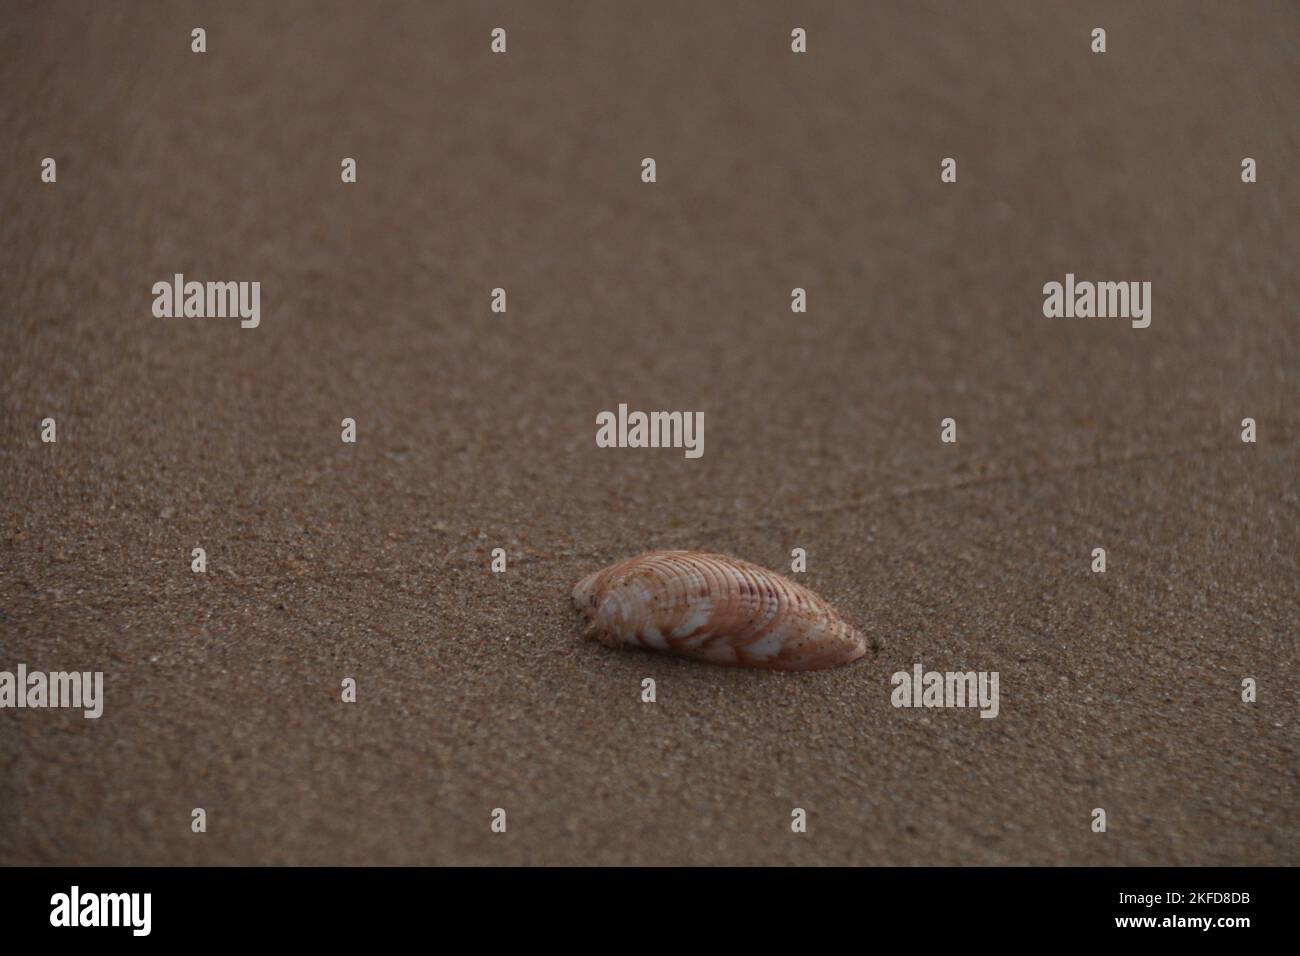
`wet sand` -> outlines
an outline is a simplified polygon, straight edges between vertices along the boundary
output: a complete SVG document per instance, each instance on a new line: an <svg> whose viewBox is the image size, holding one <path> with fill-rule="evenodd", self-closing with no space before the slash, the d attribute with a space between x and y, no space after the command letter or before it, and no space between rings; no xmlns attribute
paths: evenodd
<svg viewBox="0 0 1300 956"><path fill-rule="evenodd" d="M1300 417L1297 412L1300 15L1292 4L898 4L573 4L193 5L11 4L0 25L0 395L0 669L104 671L104 717L63 710L0 710L0 862L45 864L1294 864L1300 861L1297 709ZM853 666L803 675L725 669L585 642L567 590L600 565L657 546L723 551L784 571L796 546L808 550L807 583L885 646ZM704 411L706 454L595 447L595 414L618 407ZM1043 318L1041 286L1065 277L1152 281L1152 322ZM1000 715L891 707L891 673L924 668L1000 673ZM262 282L262 324L151 315L153 282L189 278ZM508 54L489 54L491 27L508 28ZM809 53L789 52L794 25L808 29ZM1109 30L1105 56L1087 49L1095 25ZM38 181L42 157L58 159L57 184ZM1258 160L1259 183L1240 182L1241 157ZM208 29L208 53L189 52L192 27ZM939 161L958 159L958 183L940 183ZM808 810L808 833L790 833L791 808ZM789 311L794 286L808 289L808 314ZM489 312L492 288L508 289L507 314ZM345 156L358 159L358 183L339 182ZM957 420L957 444L938 441L942 418ZM192 548L207 549L207 574L190 572ZM1258 443L1239 441L1245 416L1258 421ZM39 441L44 417L57 419L57 444ZM489 572L494 547L507 549L508 572ZM508 832L489 832L495 807L508 810ZM657 680L657 703L640 702L642 678ZM657 183L639 181L645 156L657 159ZM208 832L190 833L194 807L207 810ZM356 445L339 440L344 417L357 420ZM1088 568L1096 546L1108 550L1104 576ZM357 680L357 703L339 701L344 677ZM1090 831L1094 807L1106 808L1108 833ZM1258 702L1241 702L1244 677L1258 681Z"/></svg>

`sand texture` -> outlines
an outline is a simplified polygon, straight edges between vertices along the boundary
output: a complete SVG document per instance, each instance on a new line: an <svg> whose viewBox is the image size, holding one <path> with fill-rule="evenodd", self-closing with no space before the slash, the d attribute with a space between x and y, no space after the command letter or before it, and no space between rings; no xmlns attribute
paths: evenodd
<svg viewBox="0 0 1300 956"><path fill-rule="evenodd" d="M104 717L63 710L0 710L0 862L50 864L1295 864L1299 862L1300 271L1300 10L1292 3L899 3L6 3L0 30L0 669L104 671ZM693 548L735 555L785 573L794 547L808 550L806 584L885 646L849 667L803 674L728 669L587 642L567 594L582 575L648 548ZM1043 317L1042 285L1065 277L1152 281L1152 323ZM617 407L704 411L706 451L596 448L594 416ZM173 277L262 282L261 322L153 317L151 285ZM1001 713L892 707L890 674L924 668L1000 673ZM489 53L492 27L508 28L508 54ZM1089 53L1089 30L1107 27L1108 53ZM792 27L808 29L809 53L790 53ZM208 53L189 52L192 27L208 29ZM941 158L958 159L958 183L940 183ZM342 157L358 159L358 183L340 183ZM507 314L488 311L493 287L508 290ZM57 184L39 182L44 156L58 159ZM808 313L791 314L793 287L808 290ZM1258 160L1259 182L1240 182L1244 156ZM190 572L192 548L206 548L208 573ZM939 441L942 418L957 420L957 444ZM808 833L791 833L792 808L808 811ZM657 159L657 183L640 182L642 158ZM488 570L494 547L507 549L507 573ZM58 443L40 442L44 417L57 419ZM495 807L509 812L505 835L488 828ZM1096 546L1108 549L1105 575L1088 567ZM1258 443L1239 440L1246 416L1258 421ZM358 681L357 703L339 700L344 677ZM358 442L339 440L344 417L357 420ZM207 833L190 832L194 807L207 810ZM1108 811L1108 833L1090 831L1095 807Z"/></svg>

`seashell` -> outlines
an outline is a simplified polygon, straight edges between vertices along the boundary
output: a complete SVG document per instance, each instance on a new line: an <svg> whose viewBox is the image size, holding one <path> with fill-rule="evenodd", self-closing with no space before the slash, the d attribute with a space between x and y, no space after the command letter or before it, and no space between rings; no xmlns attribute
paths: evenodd
<svg viewBox="0 0 1300 956"><path fill-rule="evenodd" d="M862 636L812 591L762 567L727 556L689 551L655 551L625 560L585 577L573 588L573 601L593 622L588 634L611 647L629 646L649 648L724 665L793 670L803 670L842 665L863 656L867 646Z"/></svg>

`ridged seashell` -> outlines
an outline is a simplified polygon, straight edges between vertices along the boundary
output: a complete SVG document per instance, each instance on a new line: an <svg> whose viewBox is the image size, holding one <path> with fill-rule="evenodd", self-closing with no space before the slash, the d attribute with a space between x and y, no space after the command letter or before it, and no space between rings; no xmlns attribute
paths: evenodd
<svg viewBox="0 0 1300 956"><path fill-rule="evenodd" d="M616 563L581 580L572 591L575 603L592 621L591 635L609 646L645 647L724 665L794 670L828 667L851 662L866 653L865 639L812 591L758 565L725 556L688 551L655 551Z"/></svg>

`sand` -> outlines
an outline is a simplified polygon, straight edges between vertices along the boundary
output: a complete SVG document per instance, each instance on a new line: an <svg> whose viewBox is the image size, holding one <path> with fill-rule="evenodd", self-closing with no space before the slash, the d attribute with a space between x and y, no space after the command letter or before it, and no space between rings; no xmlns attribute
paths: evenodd
<svg viewBox="0 0 1300 956"><path fill-rule="evenodd" d="M104 671L104 717L63 710L0 710L0 862L34 864L1291 864L1300 862L1297 705L1300 417L1297 412L1300 15L1292 4L895 3L779 4L11 4L0 22L0 374L3 384L0 669ZM723 551L784 571L796 546L808 550L807 583L885 646L854 666L802 675L732 670L585 642L567 591L602 564L657 546ZM1066 275L1153 282L1151 328L1112 319L1044 319L1041 286ZM706 454L595 447L595 415L618 406L705 412ZM153 317L151 286L180 272L193 279L261 281L262 323ZM891 673L925 669L999 672L1001 713L891 707ZM491 27L508 28L508 54L489 54ZM808 55L788 51L794 25L808 29ZM1108 28L1108 53L1087 50L1096 25ZM358 159L358 183L340 183L342 157ZM808 289L808 314L790 313L793 287ZM190 53L192 27L207 28L208 53ZM958 183L940 183L939 162L958 159ZM488 311L493 287L508 289L508 312ZM1242 157L1258 160L1259 182L1240 182ZM44 156L57 158L57 184L39 182ZM939 442L943 417L957 420L957 443ZM39 441L44 417L57 419L57 444ZM640 182L642 158L657 159L657 183ZM507 573L488 570L494 547L507 549ZM794 807L808 811L808 833L790 832ZM1245 416L1258 421L1258 443L1239 440ZM192 548L206 549L208 572L190 572ZM1105 575L1089 571L1096 546L1108 549ZM339 440L342 418L358 422L354 446ZM339 700L344 677L357 680L357 703Z"/></svg>

